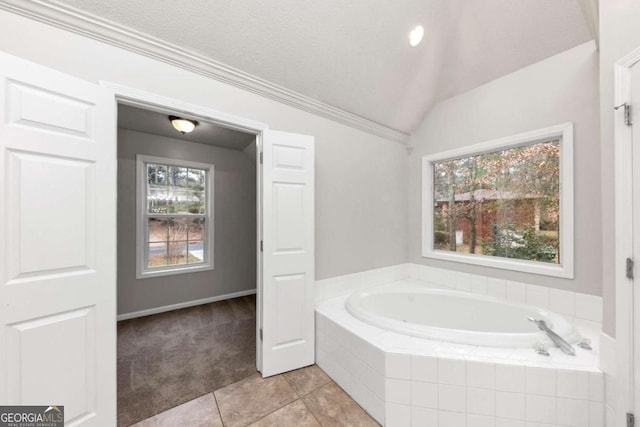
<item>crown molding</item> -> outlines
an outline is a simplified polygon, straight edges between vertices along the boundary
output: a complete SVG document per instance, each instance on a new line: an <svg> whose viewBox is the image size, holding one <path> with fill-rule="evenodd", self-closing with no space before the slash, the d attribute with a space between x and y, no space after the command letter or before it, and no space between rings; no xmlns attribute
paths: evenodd
<svg viewBox="0 0 640 427"><path fill-rule="evenodd" d="M51 0L2 0L0 4L0 9L7 11L136 53L167 63L291 106L403 144L409 140L409 134L383 125L288 89L183 48L146 34L99 17Z"/></svg>

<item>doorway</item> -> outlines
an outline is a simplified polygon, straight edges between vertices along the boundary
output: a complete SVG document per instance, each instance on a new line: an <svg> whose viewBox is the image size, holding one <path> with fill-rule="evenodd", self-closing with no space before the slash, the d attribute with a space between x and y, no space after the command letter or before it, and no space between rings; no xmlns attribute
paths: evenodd
<svg viewBox="0 0 640 427"><path fill-rule="evenodd" d="M118 108L118 235L117 239L118 337L117 365L118 425L130 425L256 374L256 315L257 175L256 134L225 128L199 119L193 132L183 134L174 128L168 114L119 103Z"/></svg>
<svg viewBox="0 0 640 427"><path fill-rule="evenodd" d="M313 364L315 355L314 292L315 270L315 159L314 138L310 136L272 130L263 124L200 106L110 83L101 82L116 109L119 103L167 114L181 113L196 120L255 135L258 158L256 165L257 173L256 228L259 241L256 246L257 271L256 318L256 365L263 378Z"/></svg>
<svg viewBox="0 0 640 427"><path fill-rule="evenodd" d="M637 265L640 259L640 133L637 128L640 122L640 48L637 48L615 64L614 80L615 184L615 241L616 315L617 393L616 422L622 424L628 421L629 417L640 409L640 290L637 286Z"/></svg>

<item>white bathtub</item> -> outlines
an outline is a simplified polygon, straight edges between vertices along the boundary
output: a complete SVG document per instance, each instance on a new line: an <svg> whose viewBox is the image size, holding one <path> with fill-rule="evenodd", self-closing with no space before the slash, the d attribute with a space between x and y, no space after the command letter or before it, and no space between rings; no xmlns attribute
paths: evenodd
<svg viewBox="0 0 640 427"><path fill-rule="evenodd" d="M528 305L512 303L492 297L450 290L434 289L419 285L405 285L368 290L352 294L345 302L347 310L355 317L365 322L390 331L422 338L473 345L510 348L523 347L532 347L541 342L552 347L552 341L527 318L544 319L548 326L570 343L576 343L580 338L579 333L569 321L561 316L543 309Z"/></svg>

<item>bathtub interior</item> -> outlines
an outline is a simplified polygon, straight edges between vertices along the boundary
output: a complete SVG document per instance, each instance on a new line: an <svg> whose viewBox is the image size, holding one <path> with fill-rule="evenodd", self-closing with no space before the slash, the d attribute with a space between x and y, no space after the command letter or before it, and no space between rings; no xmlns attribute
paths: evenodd
<svg viewBox="0 0 640 427"><path fill-rule="evenodd" d="M543 319L548 326L570 343L574 344L580 340L580 335L572 323L563 317L547 310L530 305L511 302L489 296L433 287L423 282L406 280L397 283L354 293L348 297L345 303L347 311L359 320L387 330L418 337L468 344L496 347L529 347L539 344L548 346L552 344L551 340L532 323L528 318Z"/></svg>
<svg viewBox="0 0 640 427"><path fill-rule="evenodd" d="M368 311L377 313L384 317L395 319L408 323L435 325L444 329L467 330L479 332L516 333L529 333L537 331L537 327L526 319L530 317L539 317L541 313L536 310L528 309L524 311L519 307L509 304L502 304L497 301L493 303L486 300L479 300L470 295L468 297L460 292L452 291L434 291L438 298L437 304L429 304L428 309L418 310L402 309L408 305L420 305L428 294L420 293L411 298L407 293L393 292L386 292L382 294L367 292L363 295L362 308ZM497 305L501 305L501 317L496 316L495 309Z"/></svg>

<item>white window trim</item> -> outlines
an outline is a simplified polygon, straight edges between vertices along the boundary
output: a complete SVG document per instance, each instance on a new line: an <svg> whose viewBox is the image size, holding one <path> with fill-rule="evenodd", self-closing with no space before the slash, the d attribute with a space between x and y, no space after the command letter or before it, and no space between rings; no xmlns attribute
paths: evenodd
<svg viewBox="0 0 640 427"><path fill-rule="evenodd" d="M455 149L430 155L423 156L422 161L422 253L423 257L521 272L574 279L574 194L573 123L565 123L559 125ZM559 238L561 264L551 264L540 262L479 255L465 254L433 249L433 165L436 162L526 145L538 141L549 140L553 138L560 138L560 231Z"/></svg>
<svg viewBox="0 0 640 427"><path fill-rule="evenodd" d="M136 160L136 279L142 279L210 270L214 269L213 241L214 237L214 216L213 212L214 180L214 165L188 161L137 154ZM206 170L206 196L205 237L203 242L205 258L203 264L171 266L149 269L146 266L145 246L148 230L145 223L146 195L146 163L156 163L182 167L202 169Z"/></svg>

